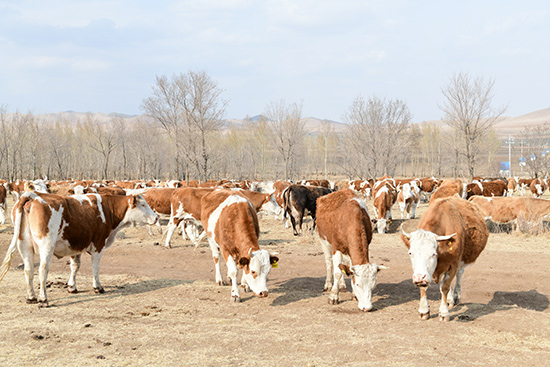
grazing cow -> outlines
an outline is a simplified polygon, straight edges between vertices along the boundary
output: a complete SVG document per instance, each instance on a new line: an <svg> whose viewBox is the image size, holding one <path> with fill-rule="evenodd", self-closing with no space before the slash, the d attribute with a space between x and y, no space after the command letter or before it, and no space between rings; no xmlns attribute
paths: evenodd
<svg viewBox="0 0 550 367"><path fill-rule="evenodd" d="M184 221L184 229L182 235L186 236L192 241L196 248L201 241L206 235L202 228L201 221L201 201L203 196L213 191L215 188L182 187L174 191L170 200L170 219L168 224L165 247L170 248L170 244L171 238L176 228Z"/></svg>
<svg viewBox="0 0 550 367"><path fill-rule="evenodd" d="M219 262L220 249L227 265L228 277L231 282L231 301L240 302L241 298L237 281L238 266L243 270L242 285L250 288L257 297L268 297L267 278L272 266L276 268L278 259L266 250L261 250L258 243L260 230L255 208L251 205L250 201L239 192L228 190L216 190L204 195L201 201L201 222L207 234L215 267L217 284L222 285L223 281L221 274Z"/></svg>
<svg viewBox="0 0 550 367"><path fill-rule="evenodd" d="M397 199L401 213L401 218L404 219L404 213L407 212L407 219L415 218L415 214L419 201L419 195L420 191L416 185L409 183L403 183L401 189L401 191L399 191Z"/></svg>
<svg viewBox="0 0 550 367"><path fill-rule="evenodd" d="M35 303L37 300L33 286L34 268L34 252L38 250L40 257L39 275L40 287L38 301L41 307L47 307L46 282L52 256L60 257L71 256L71 273L68 283L68 291L76 294L76 274L79 269L81 252L90 252L92 259L93 286L96 293L105 293L99 281L99 266L104 250L112 245L119 230L130 225L153 224L158 220L158 216L154 213L143 198L139 196L104 196L96 194L65 196L30 192L22 195L12 210L12 220L14 224L14 235L3 263L0 269L0 280L5 276L13 259L16 246L24 262L24 270L27 283L27 303Z"/></svg>
<svg viewBox="0 0 550 367"><path fill-rule="evenodd" d="M449 179L447 180L443 180L437 189L432 194L429 202L430 204L437 199L446 198L451 196L455 196L462 197L463 195L463 191L464 187L462 181L459 179Z"/></svg>
<svg viewBox="0 0 550 367"><path fill-rule="evenodd" d="M534 178L530 185L530 190L534 198L540 198L546 190L546 184L545 180L537 178Z"/></svg>
<svg viewBox="0 0 550 367"><path fill-rule="evenodd" d="M422 190L421 191L425 196L426 201L429 201L430 197L441 183L441 180L438 179L434 177L426 177L420 179L421 185L418 187Z"/></svg>
<svg viewBox="0 0 550 367"><path fill-rule="evenodd" d="M141 194L153 211L154 211L158 214L167 215L171 215L171 199L172 195L176 189L174 188L149 188ZM160 233L162 233L162 228L159 221L157 224ZM149 235L153 235L150 225L148 228Z"/></svg>
<svg viewBox="0 0 550 367"><path fill-rule="evenodd" d="M397 198L397 191L394 185L388 180L375 182L373 193L374 198L373 205L377 229L378 233L383 234L388 230L392 219L391 210Z"/></svg>
<svg viewBox="0 0 550 367"><path fill-rule="evenodd" d="M0 185L0 224L4 225L6 220L7 206L7 189L2 185Z"/></svg>
<svg viewBox="0 0 550 367"><path fill-rule="evenodd" d="M339 287L343 279L342 273L352 277L353 294L357 298L359 310L368 311L372 310L372 292L376 283L378 271L387 267L370 263L368 249L373 234L372 226L366 204L349 189L343 189L321 197L317 201L317 225L320 241L325 257L327 272L325 286L325 291L332 289L329 298L329 304L339 304Z"/></svg>
<svg viewBox="0 0 550 367"><path fill-rule="evenodd" d="M520 195L524 195L526 189L529 189L532 182L536 178L525 179L521 178L519 179L518 180L518 188L519 186Z"/></svg>
<svg viewBox="0 0 550 367"><path fill-rule="evenodd" d="M503 224L508 223L512 223L513 227L518 228L517 224L518 218L524 218L527 220L539 220L550 213L550 200L532 198L514 197L497 197L491 198L479 196L473 196L468 200L478 206L485 219L489 219L496 223Z"/></svg>
<svg viewBox="0 0 550 367"><path fill-rule="evenodd" d="M293 234L296 236L302 233L302 228L303 218L306 210L309 211L313 221L312 229L315 229L316 202L319 197L331 193L332 190L324 187L316 186L290 185L283 193L283 217L289 214L293 229ZM296 227L297 221L299 226L299 233Z"/></svg>
<svg viewBox="0 0 550 367"><path fill-rule="evenodd" d="M372 198L372 189L374 184L374 180L372 179L368 179L370 180L353 180L349 182L348 187L356 192L360 193L363 197L366 200Z"/></svg>
<svg viewBox="0 0 550 367"><path fill-rule="evenodd" d="M436 284L440 282L441 302L439 310L440 321L450 321L449 308L460 302L461 292L461 281L465 266L474 262L485 247L489 234L483 217L478 207L470 202L457 197L453 196L434 201L422 217L417 230L409 234L403 231L402 239L409 250L413 271L413 282L420 290L421 297L419 307L420 319L425 320L429 318L429 307L427 297L427 289L432 279ZM451 290L451 283L456 276L455 290Z"/></svg>
<svg viewBox="0 0 550 367"><path fill-rule="evenodd" d="M507 185L504 181L500 180L494 180L496 181L482 182L478 181L467 184L464 192L463 193L463 198L468 199L472 196L476 195L490 197L494 197L505 196L507 192Z"/></svg>

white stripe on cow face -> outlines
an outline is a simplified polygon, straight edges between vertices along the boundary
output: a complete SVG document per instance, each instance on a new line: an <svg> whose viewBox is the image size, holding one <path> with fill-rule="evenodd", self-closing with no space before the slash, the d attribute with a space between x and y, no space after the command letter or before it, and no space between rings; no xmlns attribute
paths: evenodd
<svg viewBox="0 0 550 367"><path fill-rule="evenodd" d="M353 273L352 284L353 292L357 299L359 309L366 311L370 311L372 308L372 293L377 281L378 266L375 264L364 264L358 265L351 266L351 270Z"/></svg>
<svg viewBox="0 0 550 367"><path fill-rule="evenodd" d="M258 250L251 253L251 257L249 267L249 272L243 274L246 283L255 294L259 295L263 292L268 293L267 282L267 277L271 270L270 255L267 250Z"/></svg>
<svg viewBox="0 0 550 367"><path fill-rule="evenodd" d="M260 209L261 210L273 215L277 216L281 214L282 210L282 209L277 203L275 199L275 195L271 194L268 201L265 202Z"/></svg>

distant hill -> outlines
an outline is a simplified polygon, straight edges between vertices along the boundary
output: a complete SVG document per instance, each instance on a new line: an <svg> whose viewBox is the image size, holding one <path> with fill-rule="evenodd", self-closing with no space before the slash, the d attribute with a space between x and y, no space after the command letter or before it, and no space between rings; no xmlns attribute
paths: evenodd
<svg viewBox="0 0 550 367"><path fill-rule="evenodd" d="M518 135L526 127L541 125L550 121L550 107L515 117L501 117L495 125L495 129L498 135L502 137L510 135ZM43 117L48 120L55 120L59 119L75 122L86 118L87 113L83 112L68 111L51 113L36 116ZM118 113L92 113L93 117L99 122L106 123L110 121L115 117L123 118L131 122L140 119L150 119L145 115L130 115ZM304 117L305 125L307 133L315 135L321 131L322 123L323 119L312 117ZM224 119L223 124L224 128L239 127L244 124L245 119ZM329 121L333 129L333 132L338 134L344 132L346 127L345 123L333 121ZM261 115L256 115L251 117L247 117L250 121L255 122L259 121L263 116ZM432 120L426 122L432 122L439 126L445 126L441 120Z"/></svg>

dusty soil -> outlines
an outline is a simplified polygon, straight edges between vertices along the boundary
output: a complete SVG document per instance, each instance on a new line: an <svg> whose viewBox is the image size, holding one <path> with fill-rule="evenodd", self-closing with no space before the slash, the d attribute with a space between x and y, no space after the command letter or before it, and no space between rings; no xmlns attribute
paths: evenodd
<svg viewBox="0 0 550 367"><path fill-rule="evenodd" d="M476 263L465 270L462 303L451 311L451 322L441 323L437 317L440 296L436 285L429 288L429 297L432 316L427 322L419 320L417 312L419 293L411 281L412 272L409 258L397 231L400 220L393 221L391 234L375 234L371 247L371 261L388 266L388 270L380 272L373 299L375 309L368 313L361 312L347 291L341 294L341 305L328 305L328 295L323 293L325 272L323 256L315 234L307 233L298 237L272 218L261 218L261 246L279 254L279 268L272 270L268 284L270 291L269 298L260 299L247 292L242 294L242 304L230 303L230 288L216 286L210 251L205 241L195 254L190 243L179 238L174 239L172 250L156 245L161 236L149 237L145 228L127 229L103 257L100 274L106 294L95 294L92 289L90 256L84 254L77 282L79 294L68 294L64 287L69 275L68 259L54 259L48 280L52 282L48 292L51 307L43 309L25 303L24 275L20 267L10 270L0 285L0 365L25 366L38 364L48 366L162 366L185 365L216 366L281 366L450 365L469 366L548 365L550 358L550 325L548 268L550 263L550 235L530 236L518 234L492 233L486 248ZM0 227L0 258L4 256L14 230L10 223ZM415 226L415 220L404 223L409 230ZM14 266L21 264L18 254ZM394 218L401 217L394 208ZM419 214L427 207L423 203Z"/></svg>

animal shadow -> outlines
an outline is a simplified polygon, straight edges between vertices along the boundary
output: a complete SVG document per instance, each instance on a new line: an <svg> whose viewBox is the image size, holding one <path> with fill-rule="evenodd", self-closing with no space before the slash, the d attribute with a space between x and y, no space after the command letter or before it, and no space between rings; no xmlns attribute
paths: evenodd
<svg viewBox="0 0 550 367"><path fill-rule="evenodd" d="M500 311L509 310L515 308L521 308L527 310L531 310L539 312L544 312L549 308L550 304L548 297L533 289L529 291L509 292L498 291L494 293L493 298L487 305L471 303L460 304L454 309L459 311L463 308L467 308L461 313L455 316L459 321L472 321L478 318Z"/></svg>
<svg viewBox="0 0 550 367"><path fill-rule="evenodd" d="M323 295L323 290L325 282L325 277L301 277L299 278L293 278L286 281L277 283L269 293L278 294L278 295L271 304L273 306L281 306L306 299L319 297Z"/></svg>

